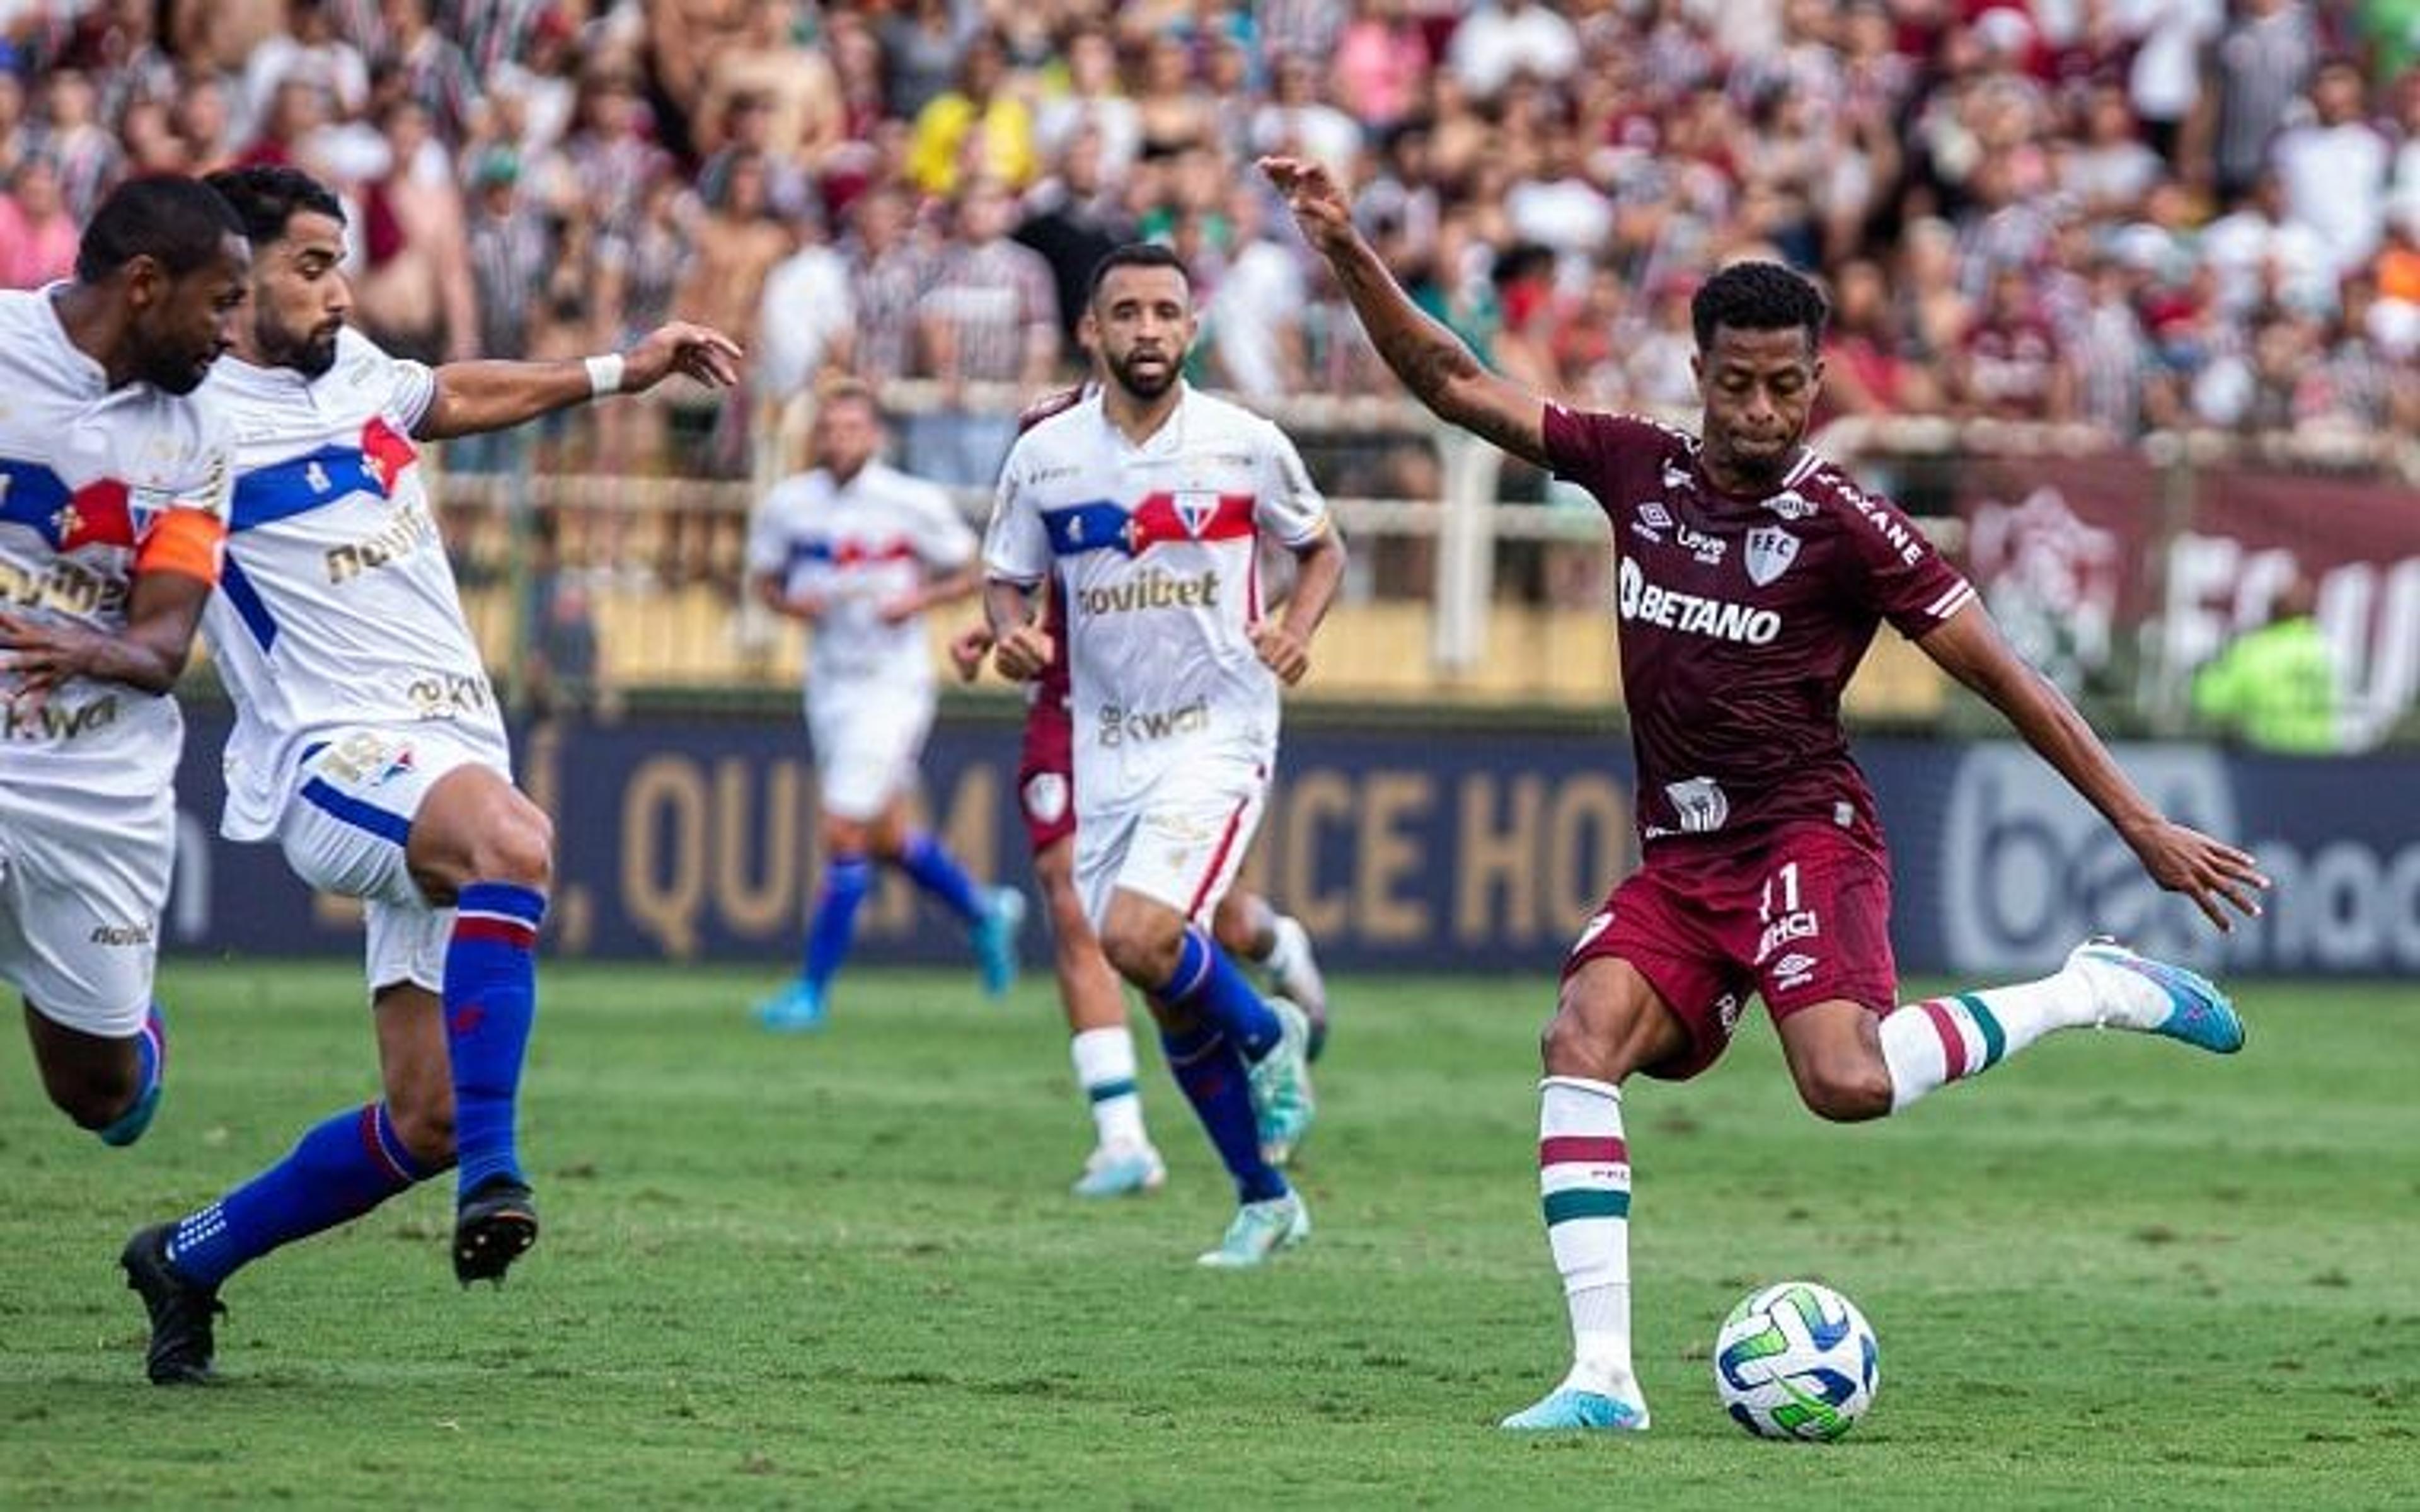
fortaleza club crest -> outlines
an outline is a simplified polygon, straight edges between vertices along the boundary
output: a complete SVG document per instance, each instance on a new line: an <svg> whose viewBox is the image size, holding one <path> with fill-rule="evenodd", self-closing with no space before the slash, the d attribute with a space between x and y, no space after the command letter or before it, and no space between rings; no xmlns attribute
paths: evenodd
<svg viewBox="0 0 2420 1512"><path fill-rule="evenodd" d="M1174 509L1188 537L1198 540L1215 517L1218 506L1219 497L1216 492L1188 490L1177 492L1173 499Z"/></svg>
<svg viewBox="0 0 2420 1512"><path fill-rule="evenodd" d="M1760 527L1747 532L1743 561L1750 579L1759 586L1771 585L1789 568L1798 552L1800 542L1793 534L1776 527Z"/></svg>

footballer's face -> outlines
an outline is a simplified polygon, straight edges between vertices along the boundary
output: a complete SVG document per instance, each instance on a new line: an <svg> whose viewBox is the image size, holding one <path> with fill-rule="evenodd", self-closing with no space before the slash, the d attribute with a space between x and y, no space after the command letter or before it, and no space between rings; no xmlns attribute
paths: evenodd
<svg viewBox="0 0 2420 1512"><path fill-rule="evenodd" d="M247 293L250 254L240 236L225 237L219 256L185 273L173 275L149 257L136 259L130 270L126 292L131 310L128 331L135 377L165 393L182 395L199 388L215 358L234 345L240 332L240 316Z"/></svg>
<svg viewBox="0 0 2420 1512"><path fill-rule="evenodd" d="M1178 269L1156 266L1122 266L1111 269L1104 278L1085 316L1086 340L1094 350L1107 378L1137 399L1148 401L1163 396L1176 382L1197 329L1188 280Z"/></svg>
<svg viewBox="0 0 2420 1512"><path fill-rule="evenodd" d="M1769 491L1784 476L1805 434L1823 366L1807 329L1746 330L1717 324L1710 347L1692 360L1703 406L1704 467L1714 483L1729 491L1744 493Z"/></svg>
<svg viewBox="0 0 2420 1512"><path fill-rule="evenodd" d="M881 421L871 400L853 394L834 397L821 407L814 421L813 439L816 462L838 482L845 485L878 453L882 440Z"/></svg>
<svg viewBox="0 0 2420 1512"><path fill-rule="evenodd" d="M284 236L260 249L253 273L254 309L242 355L261 366L288 368L313 379L328 371L334 363L337 339L350 309L350 289L341 267L344 252L341 224L335 218L318 211L301 210L289 217Z"/></svg>

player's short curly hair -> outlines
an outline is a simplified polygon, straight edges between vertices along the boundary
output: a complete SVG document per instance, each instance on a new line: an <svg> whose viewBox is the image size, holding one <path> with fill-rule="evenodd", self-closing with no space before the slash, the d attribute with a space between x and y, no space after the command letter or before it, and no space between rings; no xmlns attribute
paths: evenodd
<svg viewBox="0 0 2420 1512"><path fill-rule="evenodd" d="M82 233L75 266L76 278L85 285L101 283L136 257L149 257L174 278L190 273L213 262L221 255L225 237L244 231L227 202L201 181L179 175L157 174L130 178L114 189L96 209Z"/></svg>
<svg viewBox="0 0 2420 1512"><path fill-rule="evenodd" d="M1810 352L1818 347L1831 310L1813 282L1781 264L1766 261L1741 261L1722 269L1697 289L1690 305L1696 345L1700 354L1710 353L1718 326L1742 331L1805 330Z"/></svg>
<svg viewBox="0 0 2420 1512"><path fill-rule="evenodd" d="M231 206L242 223L247 239L257 248L283 239L294 215L308 212L325 215L341 224L347 220L343 206L332 190L302 170L285 164L257 164L214 172L205 181Z"/></svg>

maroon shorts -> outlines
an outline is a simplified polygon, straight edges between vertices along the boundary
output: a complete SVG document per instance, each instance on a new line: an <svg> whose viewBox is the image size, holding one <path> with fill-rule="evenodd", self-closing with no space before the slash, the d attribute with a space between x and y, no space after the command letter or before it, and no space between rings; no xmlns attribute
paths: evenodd
<svg viewBox="0 0 2420 1512"><path fill-rule="evenodd" d="M1030 707L1024 733L1017 777L1018 803L1033 855L1074 835L1076 825L1073 804L1072 745L1072 715L1064 706L1038 702Z"/></svg>
<svg viewBox="0 0 2420 1512"><path fill-rule="evenodd" d="M1813 821L1785 825L1737 848L1712 849L1701 843L1663 847L1619 885L1582 932L1563 968L1566 980L1590 961L1611 957L1628 961L1669 1005L1688 1036L1687 1049L1644 1071L1662 1079L1683 1080L1701 1072L1722 1056L1751 992L1761 994L1775 1022L1816 1003L1844 998L1882 1014L1893 1008L1897 980L1888 928L1891 893L1888 856L1879 839Z"/></svg>

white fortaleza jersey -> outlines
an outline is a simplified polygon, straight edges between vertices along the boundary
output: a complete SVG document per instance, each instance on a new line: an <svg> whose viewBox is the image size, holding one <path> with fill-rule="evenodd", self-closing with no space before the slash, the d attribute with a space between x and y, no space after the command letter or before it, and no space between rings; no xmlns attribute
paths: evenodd
<svg viewBox="0 0 2420 1512"><path fill-rule="evenodd" d="M171 395L140 381L111 389L102 366L70 341L48 290L0 292L0 609L39 624L72 624L113 635L126 627L138 552L166 511L188 508L225 517L230 464L224 421L205 399ZM71 678L38 702L15 701L18 679L0 652L0 780L68 787L102 795L161 793L173 783L183 727L173 699L115 683Z"/></svg>
<svg viewBox="0 0 2420 1512"><path fill-rule="evenodd" d="M316 378L223 358L207 386L234 427L237 464L226 565L203 626L238 713L224 756L228 796L221 828L230 840L259 841L274 833L295 767L308 746L343 728L442 722L450 737L505 770L509 749L496 700L462 609L411 434L434 396L434 374L422 363L392 357L349 329L340 335L334 365Z"/></svg>
<svg viewBox="0 0 2420 1512"><path fill-rule="evenodd" d="M985 569L995 579L1033 586L1054 574L1063 589L1065 623L1049 629L1067 638L1074 722L1075 788L1078 813L1121 811L1138 799L1162 772L1210 750L1273 761L1279 726L1279 683L1249 644L1248 630L1262 612L1257 548L1264 536L1292 548L1309 545L1329 527L1326 507L1290 440L1268 420L1187 387L1165 424L1138 447L1113 426L1097 393L1026 431L1005 462L985 546Z"/></svg>
<svg viewBox="0 0 2420 1512"><path fill-rule="evenodd" d="M828 606L813 630L807 671L807 698L863 698L870 687L885 697L931 698L936 677L922 614L888 623L882 609L924 583L929 573L956 571L973 561L978 542L943 488L871 460L843 486L823 469L784 479L767 494L752 524L747 563L751 574L774 577L787 594L820 596Z"/></svg>

